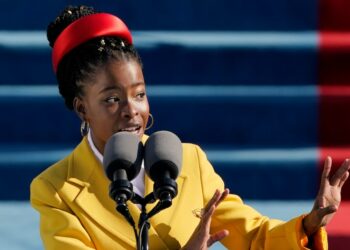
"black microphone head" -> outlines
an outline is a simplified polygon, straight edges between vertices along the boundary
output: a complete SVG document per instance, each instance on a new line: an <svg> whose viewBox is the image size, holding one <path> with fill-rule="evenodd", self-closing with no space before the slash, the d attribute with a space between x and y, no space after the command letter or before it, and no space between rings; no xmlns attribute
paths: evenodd
<svg viewBox="0 0 350 250"><path fill-rule="evenodd" d="M175 180L181 170L182 164L182 145L180 140L175 134L168 131L159 131L154 133L150 136L146 142L145 147L145 153L144 158L145 170L149 177L155 182L160 176L164 175L164 173L169 174L171 179Z"/></svg>
<svg viewBox="0 0 350 250"><path fill-rule="evenodd" d="M137 135L127 132L118 132L111 136L106 143L104 151L103 164L106 174L109 179L113 181L113 176L117 169L124 169L126 172L128 180L132 180L139 174L141 167L143 155L143 145Z"/></svg>

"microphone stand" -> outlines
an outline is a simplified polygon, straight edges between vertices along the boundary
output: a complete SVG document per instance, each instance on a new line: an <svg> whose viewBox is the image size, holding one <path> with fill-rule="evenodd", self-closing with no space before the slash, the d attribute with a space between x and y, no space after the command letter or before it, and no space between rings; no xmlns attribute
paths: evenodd
<svg viewBox="0 0 350 250"><path fill-rule="evenodd" d="M154 203L156 200L153 194L154 193L152 193L148 195L144 198L139 195L135 193L131 200L134 204L140 204L141 206L141 212L140 214L138 226L139 230L139 235L137 238L137 249L140 250L148 250L148 231L150 227L149 220L148 222L149 217L148 217L146 209L146 205L149 204Z"/></svg>
<svg viewBox="0 0 350 250"><path fill-rule="evenodd" d="M148 231L150 227L149 219L156 214L172 205L172 197L169 193L165 192L162 195L159 199L158 203L154 207L148 214L146 210L146 205L154 203L156 200L155 196L153 192L144 197L144 198L134 192L131 201L135 204L141 204L141 211L138 225L139 231L138 235L135 227L135 223L130 213L125 199L118 199L116 210L124 216L129 223L133 227L137 243L137 250L149 250L148 243Z"/></svg>

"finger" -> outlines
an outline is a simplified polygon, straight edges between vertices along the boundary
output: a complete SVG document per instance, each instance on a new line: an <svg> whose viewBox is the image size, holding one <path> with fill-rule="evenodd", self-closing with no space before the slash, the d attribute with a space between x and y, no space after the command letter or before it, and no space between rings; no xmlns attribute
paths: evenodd
<svg viewBox="0 0 350 250"><path fill-rule="evenodd" d="M349 171L350 163L349 159L346 159L341 166L336 172L331 179L330 184L333 185L339 185L341 179L346 172Z"/></svg>
<svg viewBox="0 0 350 250"><path fill-rule="evenodd" d="M207 213L213 205L217 204L216 203L220 198L220 192L219 190L215 190L215 192L213 196L209 201L205 207L204 212L205 213Z"/></svg>
<svg viewBox="0 0 350 250"><path fill-rule="evenodd" d="M206 221L205 222L206 224L207 222L211 217L214 213L215 209L215 206L211 206L209 210L203 215L202 220Z"/></svg>
<svg viewBox="0 0 350 250"><path fill-rule="evenodd" d="M338 186L341 188L342 188L342 187L348 178L349 176L349 172L347 172L349 171L345 172L343 176L342 176Z"/></svg>
<svg viewBox="0 0 350 250"><path fill-rule="evenodd" d="M322 179L327 179L329 176L331 168L332 162L332 160L330 156L327 156L325 160L324 165L322 176Z"/></svg>
<svg viewBox="0 0 350 250"><path fill-rule="evenodd" d="M333 205L331 205L324 208L321 208L317 211L318 215L318 219L319 217L322 222L323 217L324 217L330 214L334 213L338 210L337 206Z"/></svg>
<svg viewBox="0 0 350 250"><path fill-rule="evenodd" d="M221 194L218 201L215 203L215 206L217 206L227 197L229 193L229 189L227 187Z"/></svg>
<svg viewBox="0 0 350 250"><path fill-rule="evenodd" d="M324 163L324 166L321 179L320 190L324 190L325 187L327 182L328 182L328 180L331 168L332 162L332 160L330 156L327 156Z"/></svg>
<svg viewBox="0 0 350 250"><path fill-rule="evenodd" d="M215 242L220 241L229 235L229 231L227 230L224 230L217 232L211 235L207 242L207 246L209 247L215 243Z"/></svg>
<svg viewBox="0 0 350 250"><path fill-rule="evenodd" d="M201 225L205 227L209 233L209 231L211 222L211 217L212 217L214 213L216 208L215 204L212 204L208 209L210 210L205 211L205 212L202 217L201 220Z"/></svg>
<svg viewBox="0 0 350 250"><path fill-rule="evenodd" d="M200 223L203 229L204 228L209 234L211 222L211 219L216 209L216 206L212 205L214 206L211 206L209 210L205 213L201 219L201 223Z"/></svg>
<svg viewBox="0 0 350 250"><path fill-rule="evenodd" d="M213 205L210 210L205 214L203 216L198 226L198 229L200 233L205 235L205 234L209 235L211 222L212 215L214 212L215 208Z"/></svg>

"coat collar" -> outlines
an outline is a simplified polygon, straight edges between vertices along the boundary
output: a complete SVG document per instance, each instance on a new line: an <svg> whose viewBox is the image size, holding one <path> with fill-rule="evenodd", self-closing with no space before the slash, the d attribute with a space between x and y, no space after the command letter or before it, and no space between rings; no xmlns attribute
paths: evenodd
<svg viewBox="0 0 350 250"><path fill-rule="evenodd" d="M82 186L89 186L89 181L92 174L96 170L103 170L103 166L100 163L96 158L89 144L87 137L84 137L80 144L75 148L69 160L69 164L67 180L68 180ZM144 145L147 140L148 136L144 134L141 140Z"/></svg>

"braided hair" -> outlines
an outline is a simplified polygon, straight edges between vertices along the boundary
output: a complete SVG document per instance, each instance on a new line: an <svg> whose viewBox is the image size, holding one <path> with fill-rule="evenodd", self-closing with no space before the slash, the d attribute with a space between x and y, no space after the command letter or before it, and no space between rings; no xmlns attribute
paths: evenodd
<svg viewBox="0 0 350 250"><path fill-rule="evenodd" d="M73 110L73 101L75 97L84 95L84 81L93 76L97 69L107 63L112 59L119 61L124 61L135 60L142 68L142 63L138 54L133 45L129 44L121 38L117 37L106 36L104 37L94 38L80 45L65 55L59 64L57 69L56 76L58 83L60 93L64 99L66 106L71 110ZM67 6L55 20L48 25L47 30L47 38L51 47L53 47L56 40L61 33L68 25L82 17L97 13L93 8L81 5L83 6Z"/></svg>

